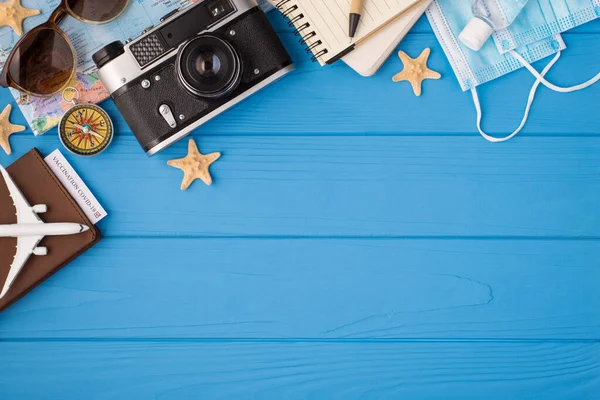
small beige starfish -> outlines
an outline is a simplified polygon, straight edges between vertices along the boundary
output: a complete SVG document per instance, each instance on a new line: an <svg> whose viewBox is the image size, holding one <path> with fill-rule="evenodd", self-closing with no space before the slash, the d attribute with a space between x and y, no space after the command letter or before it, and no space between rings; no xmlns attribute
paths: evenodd
<svg viewBox="0 0 600 400"><path fill-rule="evenodd" d="M210 186L212 183L212 179L209 170L210 165L218 159L222 155L218 152L205 155L200 153L194 140L190 138L188 146L188 155L184 158L172 160L168 161L168 165L180 169L184 172L184 176L181 187L181 190L186 190L192 183L195 179L201 179L206 184Z"/></svg>
<svg viewBox="0 0 600 400"><path fill-rule="evenodd" d="M9 118L12 107L9 103L0 115L0 147L5 151L7 155L10 155L12 151L9 142L9 138L13 133L20 132L26 129L24 126L16 125L10 123Z"/></svg>
<svg viewBox="0 0 600 400"><path fill-rule="evenodd" d="M0 3L0 27L5 26L10 26L19 36L23 35L23 22L26 18L41 14L39 10L25 8L20 4L20 0L7 0Z"/></svg>
<svg viewBox="0 0 600 400"><path fill-rule="evenodd" d="M422 82L426 79L440 79L441 75L437 72L432 70L427 67L427 62L431 51L430 48L426 48L420 55L418 58L414 59L408 56L405 52L401 51L398 54L404 65L404 69L393 77L393 82L407 81L411 84L415 95L420 97L422 90Z"/></svg>

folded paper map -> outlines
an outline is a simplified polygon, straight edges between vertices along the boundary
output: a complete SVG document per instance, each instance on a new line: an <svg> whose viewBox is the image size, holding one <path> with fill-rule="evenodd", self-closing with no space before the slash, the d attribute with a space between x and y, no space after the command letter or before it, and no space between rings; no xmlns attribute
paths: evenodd
<svg viewBox="0 0 600 400"><path fill-rule="evenodd" d="M79 101L97 103L110 97L99 80L92 59L92 55L107 44L117 40L123 41L139 36L144 29L160 23L160 18L176 8L187 6L199 0L132 0L126 12L114 22L102 25L94 25L86 24L71 17L64 19L60 24L60 28L67 34L76 50L78 59L78 70L76 76L76 81L71 85L80 91ZM64 101L61 94L48 98L41 98L23 95L19 91L11 89L13 95L35 135L39 135L56 126L65 112L72 104ZM45 22L51 13L59 4L61 0L21 0L24 7L40 10L40 15L28 18L24 22L25 32ZM20 38L10 27L0 27L0 70L2 69L8 55L13 47ZM268 2L264 0L259 2L265 11L269 6Z"/></svg>

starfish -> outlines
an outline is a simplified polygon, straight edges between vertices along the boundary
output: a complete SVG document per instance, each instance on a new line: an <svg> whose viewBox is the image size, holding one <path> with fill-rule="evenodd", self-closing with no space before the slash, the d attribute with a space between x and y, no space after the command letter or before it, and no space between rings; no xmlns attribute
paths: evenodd
<svg viewBox="0 0 600 400"><path fill-rule="evenodd" d="M181 187L181 190L186 190L192 183L195 179L201 179L205 184L210 186L212 183L212 179L209 170L210 165L218 159L222 155L218 152L205 155L200 153L194 140L190 138L188 146L188 155L184 158L172 160L168 161L168 165L180 169L184 172L184 176Z"/></svg>
<svg viewBox="0 0 600 400"><path fill-rule="evenodd" d="M408 81L411 83L415 95L420 97L422 90L422 82L426 79L440 79L441 75L437 72L432 70L427 67L427 62L431 51L430 48L426 48L420 55L418 58L414 59L408 56L405 52L401 51L398 54L404 65L404 69L393 77L393 82Z"/></svg>
<svg viewBox="0 0 600 400"><path fill-rule="evenodd" d="M20 0L8 0L4 2L0 2L0 27L5 26L10 26L19 36L23 35L23 22L26 18L41 14L39 10L25 8L20 4Z"/></svg>
<svg viewBox="0 0 600 400"><path fill-rule="evenodd" d="M0 146L5 151L8 156L12 153L9 141L9 137L14 133L22 131L26 129L24 126L16 125L10 123L9 118L12 107L9 103L0 115Z"/></svg>

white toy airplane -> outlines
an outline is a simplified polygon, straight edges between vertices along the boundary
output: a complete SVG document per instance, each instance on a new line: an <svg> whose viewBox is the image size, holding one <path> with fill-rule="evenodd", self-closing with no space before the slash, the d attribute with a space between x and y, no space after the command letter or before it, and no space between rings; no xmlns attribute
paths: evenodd
<svg viewBox="0 0 600 400"><path fill-rule="evenodd" d="M0 225L0 237L17 237L17 247L15 256L2 290L0 294L0 300L4 297L32 254L38 256L43 256L47 255L47 248L37 246L45 236L58 236L78 234L89 230L88 226L76 223L45 223L36 215L47 212L47 205L36 205L32 208L23 195L12 180L5 169L0 165L0 171L3 176L16 209L17 224L4 225Z"/></svg>

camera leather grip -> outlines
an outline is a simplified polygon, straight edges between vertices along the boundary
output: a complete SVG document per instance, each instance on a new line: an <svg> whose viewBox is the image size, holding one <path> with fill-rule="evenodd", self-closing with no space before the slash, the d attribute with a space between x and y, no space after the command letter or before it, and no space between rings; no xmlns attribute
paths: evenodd
<svg viewBox="0 0 600 400"><path fill-rule="evenodd" d="M151 88L145 89L139 84L135 84L120 96L114 99L116 105L144 150L148 151L156 140L166 138L182 129L198 116L206 113L209 107L209 103L206 99L197 98L188 93L179 82L175 69L175 65L171 62L160 70L154 72L152 76L160 76L160 81L156 82L152 77L147 78L151 83ZM168 105L173 112L178 123L177 128L171 128L159 112L159 107L164 104ZM179 115L183 115L185 119L183 123L179 119Z"/></svg>
<svg viewBox="0 0 600 400"><path fill-rule="evenodd" d="M240 56L243 70L241 83L233 92L223 98L209 99L194 96L184 88L177 76L175 65L175 55L164 63L123 87L112 95L115 103L143 148L147 152L167 139L242 94L291 63L289 56L263 12L259 8L254 8L212 33L231 43ZM162 104L169 105L177 121L178 126L172 129L158 111ZM151 82L150 88L145 89L140 85L145 78ZM156 75L160 75L160 81L155 80ZM180 120L179 115L184 115L184 119Z"/></svg>

